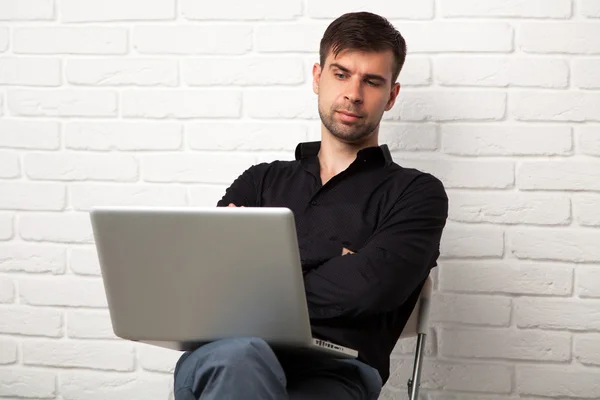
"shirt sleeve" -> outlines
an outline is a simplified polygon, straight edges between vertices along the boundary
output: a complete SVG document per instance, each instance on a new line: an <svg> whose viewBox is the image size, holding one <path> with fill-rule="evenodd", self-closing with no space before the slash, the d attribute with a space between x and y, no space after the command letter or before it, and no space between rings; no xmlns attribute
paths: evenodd
<svg viewBox="0 0 600 400"><path fill-rule="evenodd" d="M427 277L431 268L436 265L442 232L446 222L448 209L448 199L442 183L432 175L422 174L411 183L376 229L365 245L354 254L336 256L309 272L304 276L307 299L311 319L323 319L364 316L392 311L400 307Z"/></svg>
<svg viewBox="0 0 600 400"><path fill-rule="evenodd" d="M264 175L265 169L268 164L262 163L263 164L253 165L236 178L229 188L226 191L223 197L217 203L217 207L227 207L231 202L237 206L256 207L260 206L262 176Z"/></svg>

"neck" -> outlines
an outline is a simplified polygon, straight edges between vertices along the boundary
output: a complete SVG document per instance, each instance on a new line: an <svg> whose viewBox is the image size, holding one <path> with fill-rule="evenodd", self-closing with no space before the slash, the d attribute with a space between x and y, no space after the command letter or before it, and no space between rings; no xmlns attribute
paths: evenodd
<svg viewBox="0 0 600 400"><path fill-rule="evenodd" d="M327 174L336 175L345 170L354 161L359 150L368 147L378 146L378 127L369 137L362 141L357 143L350 143L344 142L335 137L322 125L321 143L320 150L318 155L321 171Z"/></svg>

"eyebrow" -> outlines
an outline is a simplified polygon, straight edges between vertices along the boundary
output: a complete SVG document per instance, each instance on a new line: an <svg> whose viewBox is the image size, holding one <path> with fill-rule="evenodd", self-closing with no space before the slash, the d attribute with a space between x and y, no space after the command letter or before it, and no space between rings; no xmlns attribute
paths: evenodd
<svg viewBox="0 0 600 400"><path fill-rule="evenodd" d="M382 76L375 74L366 74L363 76L367 79L376 80L382 81L382 83L386 83L386 79ZM350 70L343 66L337 63L331 63L330 65L330 69L335 68L347 73L350 73Z"/></svg>

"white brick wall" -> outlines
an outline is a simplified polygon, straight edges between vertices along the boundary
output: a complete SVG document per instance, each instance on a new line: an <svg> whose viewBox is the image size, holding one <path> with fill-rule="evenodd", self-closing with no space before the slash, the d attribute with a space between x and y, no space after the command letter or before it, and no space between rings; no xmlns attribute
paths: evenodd
<svg viewBox="0 0 600 400"><path fill-rule="evenodd" d="M403 86L395 108L385 114L379 141L388 144L397 163L431 172L443 180L450 198L450 219L442 241L422 383L422 400L600 399L600 34L600 2L596 0L347 0L272 0L212 2L188 0L0 0L0 398L7 399L99 400L104 399L172 399L172 372L179 352L124 341L114 336L87 212L96 205L213 206L231 181L252 164L277 158L291 159L297 142L320 138L316 96L311 91L311 71L322 34L329 22L344 12L366 9L387 16L407 39L409 55L399 80ZM406 399L406 382L412 367L414 338L398 344L393 354L391 376L381 399Z"/></svg>

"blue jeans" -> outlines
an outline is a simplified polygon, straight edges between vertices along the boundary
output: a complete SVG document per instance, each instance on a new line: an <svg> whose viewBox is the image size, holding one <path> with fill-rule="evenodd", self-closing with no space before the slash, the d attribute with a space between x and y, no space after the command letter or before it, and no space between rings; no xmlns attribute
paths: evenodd
<svg viewBox="0 0 600 400"><path fill-rule="evenodd" d="M305 400L333 399L340 400L374 400L378 398L382 383L377 370L357 360L324 358L297 354L278 357L264 340L256 338L233 338L220 340L204 345L192 352L185 352L177 363L174 374L175 400L249 400L253 399L268 400Z"/></svg>

